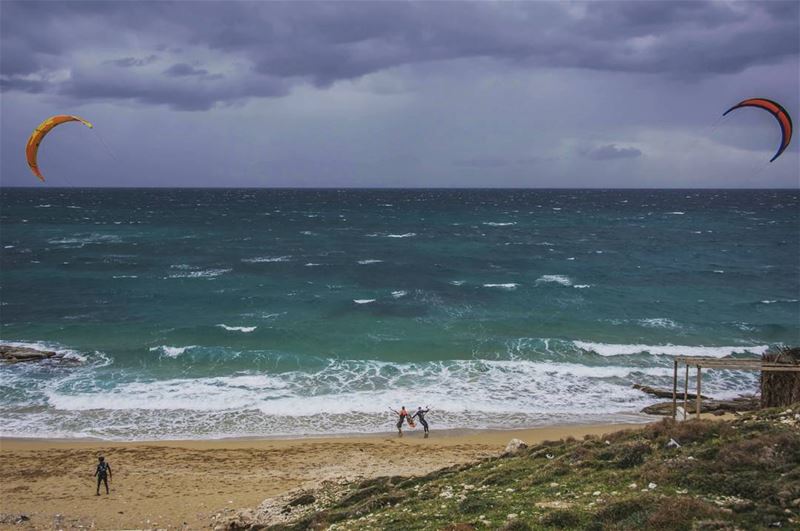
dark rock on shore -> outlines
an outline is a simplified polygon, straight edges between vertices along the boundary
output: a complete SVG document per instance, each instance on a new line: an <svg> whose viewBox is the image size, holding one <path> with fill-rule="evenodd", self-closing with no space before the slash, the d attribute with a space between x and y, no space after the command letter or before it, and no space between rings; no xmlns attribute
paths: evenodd
<svg viewBox="0 0 800 531"><path fill-rule="evenodd" d="M665 398L672 399L674 393L670 390L665 390L653 388L653 387L636 384L633 384L633 388L660 398ZM697 395L689 392L686 396L689 399L696 399ZM677 393L678 398L681 399L685 396L681 390L680 389ZM702 399L707 399L710 398L704 395L700 395Z"/></svg>
<svg viewBox="0 0 800 531"><path fill-rule="evenodd" d="M15 362L39 361L56 357L57 353L53 351L43 351L26 347L19 347L8 345L0 345L0 360L14 363Z"/></svg>
<svg viewBox="0 0 800 531"><path fill-rule="evenodd" d="M732 400L713 400L711 399L701 400L701 413L713 413L738 412L757 411L760 407L760 401L755 397L739 397ZM672 401L650 405L644 408L640 411L647 414L672 416ZM691 401L687 406L687 414L694 414L696 406L696 401ZM682 400L678 399L677 407L683 407Z"/></svg>

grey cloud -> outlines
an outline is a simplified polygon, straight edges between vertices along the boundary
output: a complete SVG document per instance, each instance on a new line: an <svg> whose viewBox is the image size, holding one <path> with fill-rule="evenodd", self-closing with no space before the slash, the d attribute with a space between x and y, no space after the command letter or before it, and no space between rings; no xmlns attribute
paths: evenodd
<svg viewBox="0 0 800 531"><path fill-rule="evenodd" d="M204 2L200 3L80 2L4 2L1 73L3 90L41 90L14 77L69 66L72 57L89 54L111 37L82 32L77 40L69 24L93 25L123 35L133 31L144 46L164 54L193 45L195 51L222 54L223 60L247 65L250 71L237 79L247 90L230 91L228 86L198 86L196 79L209 72L178 61L164 73L185 86L171 85L149 89L140 83L146 94L133 94L127 86L112 91L107 79L95 88L82 79L47 85L49 92L79 100L103 97L186 108L179 96L202 103L196 109L252 97L284 95L291 86L308 82L321 87L399 66L458 59L486 58L523 68L571 68L658 74L699 80L720 73L735 73L757 65L774 63L798 55L797 2L735 3L693 2L592 2L575 5L543 2L513 3L366 3ZM141 66L133 56L115 60L119 67ZM569 10L576 5L583 8L583 16ZM99 67L93 78L106 79ZM34 27L51 31L32 31Z"/></svg>
<svg viewBox="0 0 800 531"><path fill-rule="evenodd" d="M152 63L158 60L158 55L152 54L143 58L126 57L113 60L105 61L104 64L109 64L120 67L125 68L144 66Z"/></svg>
<svg viewBox="0 0 800 531"><path fill-rule="evenodd" d="M609 144L581 152L584 157L594 160L608 160L630 158L638 158L642 156L642 153L639 149L631 147L622 147L615 144Z"/></svg>
<svg viewBox="0 0 800 531"><path fill-rule="evenodd" d="M554 157L534 156L529 157L515 158L491 157L483 157L455 160L454 164L459 167L474 169L482 169L503 168L512 166L517 167L531 166L545 162L551 162L558 159Z"/></svg>
<svg viewBox="0 0 800 531"><path fill-rule="evenodd" d="M167 103L176 110L189 111L206 110L223 101L219 94L226 94L231 101L249 97L277 97L285 95L288 91L288 87L282 80L244 78L233 80L224 79L220 76L206 76L201 83L196 82L189 84L183 83L181 78L168 77L152 78L135 75L126 75L115 72L73 69L72 78L61 87L61 94L90 101L130 100L146 104L160 104Z"/></svg>
<svg viewBox="0 0 800 531"><path fill-rule="evenodd" d="M204 69L198 69L187 63L175 63L163 72L167 75L173 77L196 76L201 76L206 75L210 72Z"/></svg>
<svg viewBox="0 0 800 531"><path fill-rule="evenodd" d="M455 161L455 165L462 167L469 168L482 169L503 167L509 165L510 161L506 159L493 157L489 157L485 158L474 158Z"/></svg>

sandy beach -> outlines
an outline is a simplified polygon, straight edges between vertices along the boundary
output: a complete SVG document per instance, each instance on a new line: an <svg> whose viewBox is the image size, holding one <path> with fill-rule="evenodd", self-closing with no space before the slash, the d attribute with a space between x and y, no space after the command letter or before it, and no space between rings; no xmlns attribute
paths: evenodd
<svg viewBox="0 0 800 531"><path fill-rule="evenodd" d="M134 528L208 528L214 515L234 509L257 506L263 499L302 487L311 487L327 480L366 478L387 475L414 475L500 453L511 438L519 438L530 443L588 434L601 434L639 425L571 425L507 431L439 432L424 440L420 432L412 432L401 438L389 433L368 436L295 439L253 439L141 442L79 441L39 439L0 439L0 492L3 515L25 515L30 518L23 526L40 529L67 528L129 529ZM95 496L95 484L92 476L97 458L102 453L114 468L110 495ZM19 529L20 525L0 524L0 528Z"/></svg>

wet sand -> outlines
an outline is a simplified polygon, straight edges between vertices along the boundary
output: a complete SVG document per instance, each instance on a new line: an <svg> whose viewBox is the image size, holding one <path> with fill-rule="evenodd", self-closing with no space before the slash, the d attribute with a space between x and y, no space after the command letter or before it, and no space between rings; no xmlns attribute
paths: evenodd
<svg viewBox="0 0 800 531"><path fill-rule="evenodd" d="M144 528L189 529L210 528L213 516L227 509L254 507L266 498L300 487L310 487L327 480L365 478L386 475L419 475L443 467L501 453L510 439L518 438L530 443L588 434L601 434L642 425L608 424L604 425L574 425L503 431L436 431L426 440L417 429L398 439L397 434L299 439L244 439L187 441L123 442L40 439L0 439L0 516L25 514L31 520L21 525L0 524L0 529L34 528L39 529L78 528L121 529ZM95 496L94 471L98 455L105 455L113 470L110 495Z"/></svg>

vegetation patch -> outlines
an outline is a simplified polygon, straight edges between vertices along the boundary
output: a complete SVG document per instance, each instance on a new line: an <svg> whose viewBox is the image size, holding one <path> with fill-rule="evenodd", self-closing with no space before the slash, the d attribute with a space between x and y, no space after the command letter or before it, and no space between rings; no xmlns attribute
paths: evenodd
<svg viewBox="0 0 800 531"><path fill-rule="evenodd" d="M638 429L579 440L552 441L536 445L510 457L486 459L476 464L447 468L419 478L379 478L353 485L334 502L292 524L271 529L298 529L375 530L406 529L462 531L492 529L525 531L531 529L633 530L638 529L755 529L771 527L800 528L800 403L794 406L749 413L733 421L692 420L680 423L667 420Z"/></svg>

